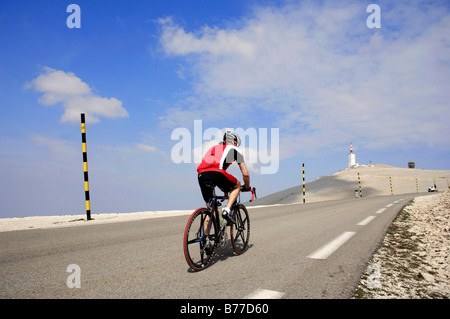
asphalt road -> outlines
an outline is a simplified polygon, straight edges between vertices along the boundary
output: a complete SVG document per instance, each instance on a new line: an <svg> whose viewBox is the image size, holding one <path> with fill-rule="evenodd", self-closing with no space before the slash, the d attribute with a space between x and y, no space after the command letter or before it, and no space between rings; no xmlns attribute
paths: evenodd
<svg viewBox="0 0 450 319"><path fill-rule="evenodd" d="M275 296L288 299L307 298L350 298L372 254L379 246L390 224L400 209L418 194L410 194L266 207L249 209L251 224L250 248L242 256L235 256L230 245L220 250L215 263L206 270L199 272L190 271L183 254L183 235L188 216L170 217L112 224L78 226L55 229L41 229L6 232L0 233L0 298L220 298L245 298L253 294L261 298L266 296L257 293L267 290ZM68 270L69 265L77 265L79 272L74 268ZM79 283L80 287L68 288Z"/></svg>

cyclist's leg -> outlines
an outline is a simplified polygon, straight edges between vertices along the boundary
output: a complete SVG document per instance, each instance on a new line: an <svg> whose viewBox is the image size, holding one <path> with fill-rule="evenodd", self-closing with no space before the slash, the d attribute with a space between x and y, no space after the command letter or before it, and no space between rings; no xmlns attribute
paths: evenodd
<svg viewBox="0 0 450 319"><path fill-rule="evenodd" d="M228 202L226 206L229 209L227 210L231 210L232 205L233 205L237 198L240 192L241 186L241 185L239 181L237 181L237 183L231 190L229 196Z"/></svg>
<svg viewBox="0 0 450 319"><path fill-rule="evenodd" d="M209 208L210 202L211 200L214 196L214 188L216 184L214 178L214 176L208 172L203 172L198 175L198 182L201 190L202 196L205 202L207 207ZM210 234L209 233L210 227L210 219L207 215L204 221L204 230L206 235Z"/></svg>
<svg viewBox="0 0 450 319"><path fill-rule="evenodd" d="M232 175L228 173L224 170L222 174L221 172L222 177L218 186L222 189L229 191L229 198L226 206L230 211L232 206L236 200L240 192L241 185L239 181Z"/></svg>
<svg viewBox="0 0 450 319"><path fill-rule="evenodd" d="M218 172L219 179L216 185L224 191L224 192L229 193L228 197L228 201L222 212L222 217L228 222L227 225L229 226L235 223L231 210L232 206L235 202L239 194L240 190L240 182L233 176L224 171L222 172Z"/></svg>
<svg viewBox="0 0 450 319"><path fill-rule="evenodd" d="M210 227L210 220L209 216L206 216L203 224L203 227L205 235L209 235Z"/></svg>
<svg viewBox="0 0 450 319"><path fill-rule="evenodd" d="M202 196L205 202L207 207L209 208L209 203L214 196L214 188L216 184L212 178L210 172L203 172L198 175L198 181L201 191Z"/></svg>

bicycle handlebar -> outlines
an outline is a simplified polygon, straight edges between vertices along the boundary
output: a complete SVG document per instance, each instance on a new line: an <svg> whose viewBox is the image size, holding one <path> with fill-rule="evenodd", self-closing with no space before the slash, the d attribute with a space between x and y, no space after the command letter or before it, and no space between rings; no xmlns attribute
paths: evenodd
<svg viewBox="0 0 450 319"><path fill-rule="evenodd" d="M256 188L254 187L247 190L246 191L242 185L241 190L241 192L251 192L252 194L252 196L250 200L248 201L252 202L255 199L257 199L256 192ZM228 193L224 193L225 196L216 196L215 198L223 202L224 201L227 199L228 199Z"/></svg>
<svg viewBox="0 0 450 319"><path fill-rule="evenodd" d="M252 198L250 199L250 203L251 202L255 199L257 198L256 193L256 189L254 186L251 190L252 194Z"/></svg>
<svg viewBox="0 0 450 319"><path fill-rule="evenodd" d="M256 196L256 189L255 187L248 189L250 190L246 190L245 191L244 186L242 186L241 191L245 192L248 191L246 192L250 191L252 194L252 196L250 200L248 201L252 202L254 199L258 198Z"/></svg>

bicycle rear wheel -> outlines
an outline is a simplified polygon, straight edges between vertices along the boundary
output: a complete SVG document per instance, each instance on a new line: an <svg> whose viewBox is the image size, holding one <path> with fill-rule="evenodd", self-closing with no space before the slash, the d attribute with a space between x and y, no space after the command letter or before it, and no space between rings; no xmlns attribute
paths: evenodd
<svg viewBox="0 0 450 319"><path fill-rule="evenodd" d="M233 213L234 219L237 222L231 226L230 233L231 240L232 246L236 254L239 255L245 252L248 246L249 239L250 235L250 221L248 212L246 208L243 204L239 204Z"/></svg>
<svg viewBox="0 0 450 319"><path fill-rule="evenodd" d="M207 208L200 208L191 215L186 226L184 236L184 252L186 260L191 269L198 271L205 269L212 263L217 245L218 229L214 220L209 224L210 212ZM208 233L207 229L207 225L211 225ZM206 246L208 240L210 243L210 247Z"/></svg>

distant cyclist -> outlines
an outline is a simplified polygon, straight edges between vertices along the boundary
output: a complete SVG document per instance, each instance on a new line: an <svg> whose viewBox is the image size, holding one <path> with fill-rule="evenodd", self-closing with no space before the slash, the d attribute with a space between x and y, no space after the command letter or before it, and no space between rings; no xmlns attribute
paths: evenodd
<svg viewBox="0 0 450 319"><path fill-rule="evenodd" d="M250 191L250 177L244 159L243 154L239 147L241 143L240 137L234 131L226 131L223 137L223 141L217 145L210 148L203 158L201 164L197 167L199 185L202 193L203 198L208 206L214 195L213 191L215 186L219 187L223 192L230 192L228 202L222 213L223 218L230 223L235 223L230 210L233 204L237 198L241 190L241 183L232 175L226 172L227 169L235 160L241 170L244 183L243 191Z"/></svg>

